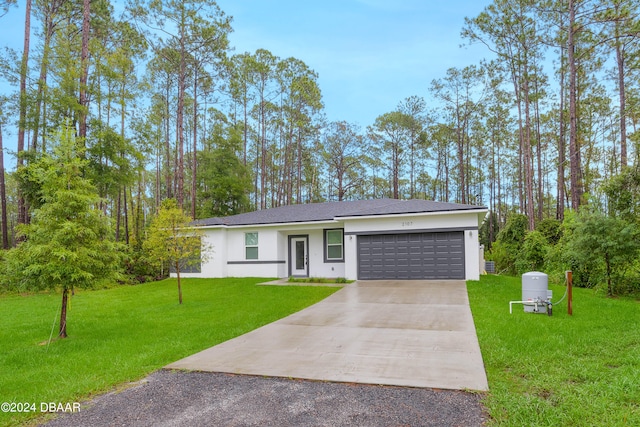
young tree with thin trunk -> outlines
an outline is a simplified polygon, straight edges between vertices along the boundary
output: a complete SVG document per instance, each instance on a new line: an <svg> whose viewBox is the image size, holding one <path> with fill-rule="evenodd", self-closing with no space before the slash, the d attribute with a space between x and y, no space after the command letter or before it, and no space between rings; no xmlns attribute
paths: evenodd
<svg viewBox="0 0 640 427"><path fill-rule="evenodd" d="M147 255L149 262L159 267L168 264L175 273L177 277L178 296L179 304L183 303L181 281L181 273L186 267L198 265L207 259L208 247L203 241L204 236L201 230L191 225L191 218L185 214L174 199L165 199L162 204L156 217L152 220L147 237L143 244L143 248Z"/></svg>
<svg viewBox="0 0 640 427"><path fill-rule="evenodd" d="M59 338L67 337L67 314L68 300L76 288L90 288L101 280L113 280L119 277L120 251L113 239L112 230L109 219L96 207L99 200L96 189L84 175L86 163L70 128L66 127L59 135L60 142L53 150L53 155L46 154L24 167L18 177L21 187L29 188L33 206L37 206L33 213L33 219L29 225L23 226L20 231L25 238L23 242L6 254L5 280L16 288L22 290L61 290L62 296L59 329Z"/></svg>

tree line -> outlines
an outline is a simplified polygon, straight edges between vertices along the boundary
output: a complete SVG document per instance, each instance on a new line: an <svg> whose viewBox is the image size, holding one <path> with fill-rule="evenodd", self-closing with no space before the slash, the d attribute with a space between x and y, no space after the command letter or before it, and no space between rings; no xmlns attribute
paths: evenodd
<svg viewBox="0 0 640 427"><path fill-rule="evenodd" d="M172 199L193 218L220 216L289 204L368 198L421 198L489 206L485 245L490 247L511 214L525 214L529 232L547 219L564 220L566 211L577 212L586 206L612 216L615 212L608 184L638 167L640 106L639 4L630 0L494 0L477 16L467 18L461 31L465 42L486 45L487 61L449 70L401 101L393 111L381 112L372 124L326 121L318 74L299 58L282 58L266 49L235 54L229 42L233 21L213 0L131 0L123 3L106 0L25 0L23 50L3 52L0 73L12 89L0 97L0 145L4 129L17 129L17 167L0 180L3 244L6 249L20 240L18 224L29 224L39 203L32 198L42 184L35 168L60 145L60 133L71 128L84 173L99 195L94 207L112 220L114 238L136 251L145 239L146 228L164 200ZM0 20L16 18L15 0L1 0Z"/></svg>

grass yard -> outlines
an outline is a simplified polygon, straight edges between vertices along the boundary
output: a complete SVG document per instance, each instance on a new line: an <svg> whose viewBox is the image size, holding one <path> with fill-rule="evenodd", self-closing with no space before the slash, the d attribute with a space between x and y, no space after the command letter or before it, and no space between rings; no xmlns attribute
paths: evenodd
<svg viewBox="0 0 640 427"><path fill-rule="evenodd" d="M334 287L272 286L256 286L262 279L182 279L184 305L178 305L177 285L174 279L135 286L123 286L108 290L80 291L72 298L68 319L69 338L46 345L55 319L54 338L57 331L61 297L57 294L42 294L26 296L0 295L0 317L3 323L0 334L0 402L35 403L38 415L41 402L64 403L82 401L93 395L113 389L117 385L138 380L167 364L286 316L319 301L339 289ZM19 414L0 411L0 426L14 425L32 418L34 414Z"/></svg>
<svg viewBox="0 0 640 427"><path fill-rule="evenodd" d="M597 295L591 290L574 288L573 316L568 316L566 302L553 306L553 317L541 314L524 313L522 305L514 305L513 315L509 314L509 301L521 299L521 278L495 276L483 276L479 282L468 282L468 289L472 310L489 382L490 391L484 401L493 420L492 425L527 426L640 426L640 302L636 300L607 298ZM564 293L564 286L550 286L554 293L553 301L558 301Z"/></svg>

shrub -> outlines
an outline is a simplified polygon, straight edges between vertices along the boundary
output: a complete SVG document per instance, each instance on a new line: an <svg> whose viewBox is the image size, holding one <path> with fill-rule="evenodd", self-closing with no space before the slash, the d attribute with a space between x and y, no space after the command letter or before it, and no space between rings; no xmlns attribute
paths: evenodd
<svg viewBox="0 0 640 427"><path fill-rule="evenodd" d="M571 239L576 226L576 216L573 211L565 211L564 221L560 223L559 231L560 237L558 241L555 245L550 245L545 258L544 271L549 275L550 281L557 283L564 283L565 279L565 273L568 269L573 271L574 283L577 287L580 280L580 272L568 247L568 243Z"/></svg>
<svg viewBox="0 0 640 427"><path fill-rule="evenodd" d="M519 255L515 263L516 269L520 275L529 271L539 271L543 269L546 255L549 249L549 245L544 235L538 231L533 231L526 234L523 245L519 253Z"/></svg>
<svg viewBox="0 0 640 427"><path fill-rule="evenodd" d="M626 221L620 218L611 217L597 212L585 212L580 217L568 247L575 256L577 262L589 273L589 282L593 284L606 285L607 295L612 296L619 293L631 283L636 273L631 267L635 264L640 252L640 232L636 223Z"/></svg>
<svg viewBox="0 0 640 427"><path fill-rule="evenodd" d="M523 246L528 226L528 219L525 215L519 214L511 214L508 218L504 227L498 234L497 238L492 251L496 266L497 271L513 275L517 274L516 261Z"/></svg>
<svg viewBox="0 0 640 427"><path fill-rule="evenodd" d="M563 234L562 226L562 222L556 219L550 218L546 218L536 224L536 231L540 232L546 239L549 245L556 245L560 240Z"/></svg>

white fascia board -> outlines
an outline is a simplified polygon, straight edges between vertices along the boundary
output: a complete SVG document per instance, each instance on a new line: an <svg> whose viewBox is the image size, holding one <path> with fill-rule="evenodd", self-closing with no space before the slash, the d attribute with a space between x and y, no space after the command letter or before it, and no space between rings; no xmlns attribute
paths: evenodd
<svg viewBox="0 0 640 427"><path fill-rule="evenodd" d="M447 211L427 212L406 213L398 214L367 215L354 216L336 217L341 221L364 219L389 218L404 217L427 216L447 215L458 214L482 214L486 215L489 211L486 209L470 209L468 210Z"/></svg>
<svg viewBox="0 0 640 427"><path fill-rule="evenodd" d="M227 226L219 224L215 225L208 225L198 226L194 226L194 228L199 229L214 229L223 228L227 228Z"/></svg>
<svg viewBox="0 0 640 427"><path fill-rule="evenodd" d="M285 227L313 226L334 225L343 223L341 219L336 220L315 221L297 222L277 223L255 224L231 225L215 225L196 227L202 229L209 229L220 228L231 229L276 227L280 228Z"/></svg>

